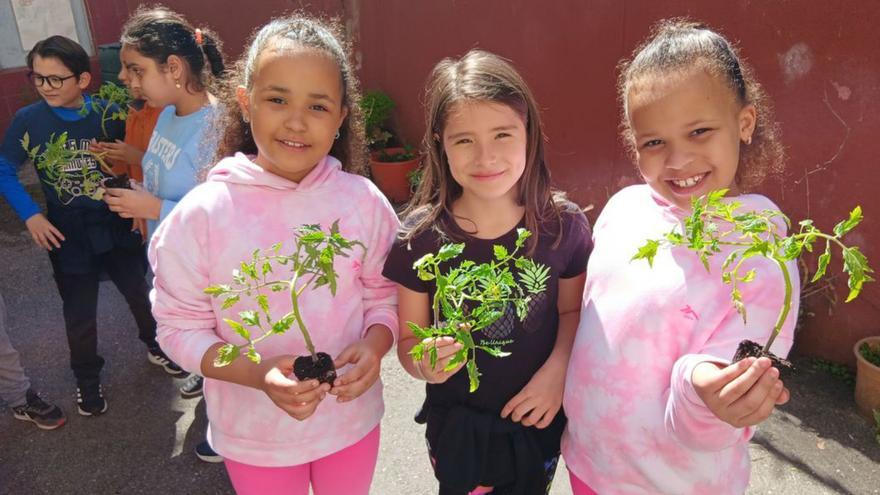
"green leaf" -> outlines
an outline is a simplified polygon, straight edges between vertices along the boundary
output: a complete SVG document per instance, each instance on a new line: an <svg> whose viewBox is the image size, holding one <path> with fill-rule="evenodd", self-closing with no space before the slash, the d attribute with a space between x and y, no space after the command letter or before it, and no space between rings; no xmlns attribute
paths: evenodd
<svg viewBox="0 0 880 495"><path fill-rule="evenodd" d="M857 246L854 246L843 249L844 271L849 275L848 280L848 286L850 291L845 302L849 302L858 296L864 283L873 280L867 273L872 273L873 271L868 265L866 257L862 254Z"/></svg>
<svg viewBox="0 0 880 495"><path fill-rule="evenodd" d="M257 296L257 302L262 311L266 314L270 313L269 312L268 299L266 295L261 294Z"/></svg>
<svg viewBox="0 0 880 495"><path fill-rule="evenodd" d="M238 313L241 319L242 317L242 322L246 325L253 327L257 327L260 325L259 320L259 314L252 310L247 310Z"/></svg>
<svg viewBox="0 0 880 495"><path fill-rule="evenodd" d="M660 245L660 242L656 240L647 240L645 244L639 248L636 254L632 257L630 261L641 259L646 259L650 267L653 267L653 261L657 253L657 250Z"/></svg>
<svg viewBox="0 0 880 495"><path fill-rule="evenodd" d="M229 325L237 334L247 341L251 341L249 330L240 323L234 320L224 318L223 321Z"/></svg>
<svg viewBox="0 0 880 495"><path fill-rule="evenodd" d="M257 352L253 346L250 346L248 349L247 356L251 361L257 364L261 363L261 355Z"/></svg>
<svg viewBox="0 0 880 495"><path fill-rule="evenodd" d="M861 207L857 206L849 213L849 218L839 223L834 227L833 231L836 237L840 238L857 226L863 219Z"/></svg>
<svg viewBox="0 0 880 495"><path fill-rule="evenodd" d="M500 261L506 258L509 254L507 248L502 245L494 245L493 248L495 258Z"/></svg>
<svg viewBox="0 0 880 495"><path fill-rule="evenodd" d="M226 344L218 349L218 353L213 362L214 367L223 367L229 365L239 354L239 348L232 344Z"/></svg>
<svg viewBox="0 0 880 495"><path fill-rule="evenodd" d="M741 282L746 283L753 281L756 275L756 271L755 269L751 269L743 276L739 278L740 283Z"/></svg>
<svg viewBox="0 0 880 495"><path fill-rule="evenodd" d="M466 365L469 379L469 391L472 393L478 389L480 382L479 378L480 374L477 369L476 364L474 360L469 360Z"/></svg>
<svg viewBox="0 0 880 495"><path fill-rule="evenodd" d="M278 334L276 335L284 334L292 325L294 321L294 317L291 315L286 315L274 323L271 330L273 334Z"/></svg>
<svg viewBox="0 0 880 495"><path fill-rule="evenodd" d="M464 362L467 358L467 350L463 348L456 352L447 364L443 369L443 371L448 372L452 371L460 364Z"/></svg>
<svg viewBox="0 0 880 495"><path fill-rule="evenodd" d="M818 264L816 272L812 278L810 283L814 283L821 279L825 274L831 258L831 249L830 242L826 242L826 248L824 253L818 257Z"/></svg>
<svg viewBox="0 0 880 495"><path fill-rule="evenodd" d="M230 308L240 300L240 295L236 294L237 295L227 296L221 306L221 310L225 310Z"/></svg>
<svg viewBox="0 0 880 495"><path fill-rule="evenodd" d="M456 244L447 244L442 246L439 251L436 257L439 262L444 262L452 259L458 256L463 252L465 245L464 243L460 243Z"/></svg>
<svg viewBox="0 0 880 495"><path fill-rule="evenodd" d="M497 358L501 358L506 357L511 355L511 353L503 351L498 347L484 346L480 346L477 348L481 349L490 355Z"/></svg>
<svg viewBox="0 0 880 495"><path fill-rule="evenodd" d="M408 327L415 337L421 340L432 337L432 333L427 329L420 326L412 322L406 322Z"/></svg>
<svg viewBox="0 0 880 495"><path fill-rule="evenodd" d="M522 228L517 228L517 239L515 243L516 248L522 248L527 240L533 234L529 230Z"/></svg>

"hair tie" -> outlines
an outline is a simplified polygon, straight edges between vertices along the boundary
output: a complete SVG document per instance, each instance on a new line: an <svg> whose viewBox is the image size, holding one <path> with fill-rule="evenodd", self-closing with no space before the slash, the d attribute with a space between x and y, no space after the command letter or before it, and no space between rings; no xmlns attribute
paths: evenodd
<svg viewBox="0 0 880 495"><path fill-rule="evenodd" d="M203 35L201 29L197 28L195 30L195 40L196 44L201 46L203 43Z"/></svg>

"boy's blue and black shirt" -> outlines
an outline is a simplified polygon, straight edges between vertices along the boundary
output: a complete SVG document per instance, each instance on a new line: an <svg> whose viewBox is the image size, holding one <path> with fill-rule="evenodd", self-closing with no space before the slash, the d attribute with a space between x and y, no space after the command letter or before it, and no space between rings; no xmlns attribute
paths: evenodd
<svg viewBox="0 0 880 495"><path fill-rule="evenodd" d="M122 219L108 209L106 203L83 196L72 198L59 196L55 188L45 182L45 176L37 169L47 204L47 219L66 237L60 248L49 252L55 270L64 273L88 273L99 269L97 257L117 246L136 247L140 245L140 235L130 232L132 221ZM49 106L44 100L21 108L16 114L6 133L0 148L0 191L23 221L40 212L39 208L18 180L17 170L29 158L20 141L27 132L31 146L40 145L42 149L51 138L66 132L69 146L87 150L92 139L105 137L101 124L101 115L93 110L84 116L79 113L79 109L57 108ZM124 139L125 121L110 120L105 123L108 139ZM69 167L85 167L94 168L99 165L92 158L83 158L70 163ZM85 96L85 105L91 109L91 97Z"/></svg>

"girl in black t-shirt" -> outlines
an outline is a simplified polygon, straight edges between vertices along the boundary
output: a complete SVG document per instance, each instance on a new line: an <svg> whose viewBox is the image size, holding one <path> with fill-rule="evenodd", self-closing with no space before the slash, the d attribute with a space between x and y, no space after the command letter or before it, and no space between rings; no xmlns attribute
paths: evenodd
<svg viewBox="0 0 880 495"><path fill-rule="evenodd" d="M441 494L514 493L542 493L549 489L555 470L565 418L560 409L566 368L579 318L587 261L592 246L587 220L577 207L550 188L550 174L544 158L542 125L536 102L524 80L506 60L484 51L474 50L457 60L445 59L434 68L427 87L428 127L423 144L427 155L420 187L406 212L400 238L386 261L384 275L398 283L400 321L429 326L435 284L418 279L412 262L450 242L466 243L461 258L481 263L493 259L493 245L500 244L513 251L519 226L533 232L526 245L526 255L551 268L546 291L530 301L527 319L519 322L512 307L497 322L474 335L477 345L500 346L512 355L499 359L477 350L482 385L472 394L462 363L447 373L443 369L460 346L450 336L427 342L437 348L438 363L432 367L428 356L417 362L408 354L419 339L402 323L397 355L410 376L427 381L425 403L416 420L427 425L426 438Z"/></svg>

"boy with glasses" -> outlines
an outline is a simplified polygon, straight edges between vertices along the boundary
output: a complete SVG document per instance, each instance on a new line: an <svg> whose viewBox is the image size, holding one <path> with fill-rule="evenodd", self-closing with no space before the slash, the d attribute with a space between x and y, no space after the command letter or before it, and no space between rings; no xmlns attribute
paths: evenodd
<svg viewBox="0 0 880 495"><path fill-rule="evenodd" d="M62 36L53 36L37 43L28 54L29 77L43 100L23 108L17 112L0 147L0 191L23 221L36 244L48 251L55 279L63 304L63 312L71 358L70 364L77 381L77 403L79 415L90 416L102 414L108 409L100 383L100 372L105 361L97 352L97 329L96 318L99 275L107 274L125 298L139 329L139 338L147 345L149 362L162 366L169 374L179 374L183 371L167 358L155 341L156 327L148 298L149 289L141 270L141 239L139 233L132 231L132 222L112 213L103 201L82 195L74 196L66 192L78 190L77 184L68 184L61 193L49 184L44 170L37 169L47 204L47 215L43 213L18 180L16 170L29 157L20 141L27 135L31 146L41 145L66 132L68 149L88 150L95 138L123 139L125 123L113 120L103 123L108 135L104 136L100 114L94 111L82 112L83 108L92 109L91 97L83 92L91 83L90 62L85 50L74 41ZM91 157L73 160L65 166L68 180L75 180L79 171L100 170L98 163Z"/></svg>

